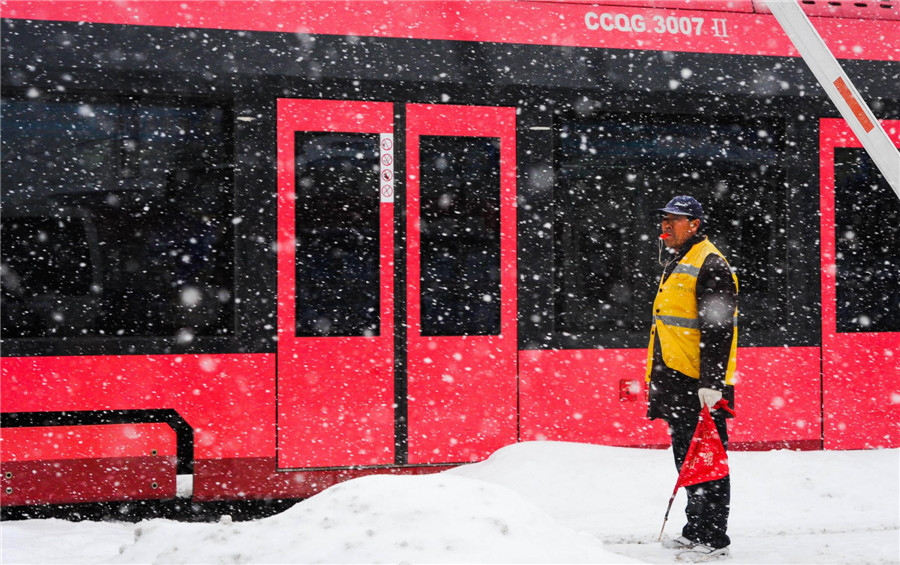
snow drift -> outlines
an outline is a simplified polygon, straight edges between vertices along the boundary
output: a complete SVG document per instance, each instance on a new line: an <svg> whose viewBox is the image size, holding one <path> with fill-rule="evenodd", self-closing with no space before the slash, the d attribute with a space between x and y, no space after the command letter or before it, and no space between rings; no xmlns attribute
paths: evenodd
<svg viewBox="0 0 900 565"><path fill-rule="evenodd" d="M674 554L661 548L655 540L676 475L670 452L536 441L502 448L486 461L427 476L370 476L340 484L273 517L236 524L226 517L216 523L201 524L152 519L136 524L33 520L0 524L3 563L442 563L673 563ZM900 563L900 450L842 452L731 452L733 500L730 530L734 563ZM684 493L678 495L666 534L676 536L683 520Z"/></svg>

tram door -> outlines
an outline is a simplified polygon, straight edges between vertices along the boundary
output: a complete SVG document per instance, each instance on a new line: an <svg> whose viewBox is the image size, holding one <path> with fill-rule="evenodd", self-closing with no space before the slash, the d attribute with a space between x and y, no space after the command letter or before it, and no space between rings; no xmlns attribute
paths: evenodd
<svg viewBox="0 0 900 565"><path fill-rule="evenodd" d="M394 463L393 200L381 197L381 175L392 169L382 166L382 156L389 156L393 137L393 104L334 101L278 99L278 240L277 449L279 469L382 465Z"/></svg>
<svg viewBox="0 0 900 565"><path fill-rule="evenodd" d="M481 459L516 439L515 118L513 109L414 105L374 102L282 99L278 100L278 243L277 448L279 469L362 467L462 462ZM404 110L406 126L395 145L395 108ZM395 202L394 191L400 186L405 199Z"/></svg>
<svg viewBox="0 0 900 565"><path fill-rule="evenodd" d="M515 194L515 114L513 108L408 105L406 117L406 225L408 266L406 280L408 372L408 463L421 464L477 461L517 439L516 229Z"/></svg>
<svg viewBox="0 0 900 565"><path fill-rule="evenodd" d="M823 402L825 449L857 449L900 446L900 401L900 309L897 298L900 286L900 202L843 119L822 119L820 125L821 177ZM900 147L900 121L884 121L884 127Z"/></svg>

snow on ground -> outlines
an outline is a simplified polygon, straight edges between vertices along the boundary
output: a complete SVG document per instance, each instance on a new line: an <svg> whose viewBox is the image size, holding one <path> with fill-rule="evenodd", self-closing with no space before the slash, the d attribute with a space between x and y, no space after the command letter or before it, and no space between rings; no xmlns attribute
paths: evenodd
<svg viewBox="0 0 900 565"><path fill-rule="evenodd" d="M676 477L670 451L619 448L556 442L533 442L505 447L486 461L427 476L371 476L340 484L275 516L250 522L182 523L159 519L133 524L47 520L9 521L0 524L0 562L5 563L434 563L674 563L674 554L655 543ZM730 454L733 489L731 529L733 563L900 563L900 449L832 452L734 452ZM665 534L674 538L683 524L684 491L679 492Z"/></svg>

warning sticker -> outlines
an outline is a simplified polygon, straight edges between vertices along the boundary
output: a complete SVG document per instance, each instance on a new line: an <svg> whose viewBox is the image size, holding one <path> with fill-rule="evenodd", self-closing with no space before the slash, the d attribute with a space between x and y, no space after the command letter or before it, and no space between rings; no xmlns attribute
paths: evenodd
<svg viewBox="0 0 900 565"><path fill-rule="evenodd" d="M394 182L393 133L382 133L380 136L380 184L381 202L394 202Z"/></svg>

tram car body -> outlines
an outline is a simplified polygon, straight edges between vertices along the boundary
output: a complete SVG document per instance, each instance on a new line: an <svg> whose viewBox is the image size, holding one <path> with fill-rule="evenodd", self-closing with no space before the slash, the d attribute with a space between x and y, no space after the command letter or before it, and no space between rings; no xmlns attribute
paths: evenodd
<svg viewBox="0 0 900 565"><path fill-rule="evenodd" d="M858 449L900 446L900 204L769 12L756 0L720 2L212 2L2 2L2 502L4 506L173 498L179 476L191 477L194 501L305 498L338 481L371 473L423 473L479 460L514 442L547 440L661 448L669 442L663 422L646 420L645 371L652 299L659 273L655 209L678 193L694 194L708 210L705 230L729 259L740 281L737 413L729 434L736 449ZM895 142L900 144L900 13L897 2L804 3L804 9Z"/></svg>

